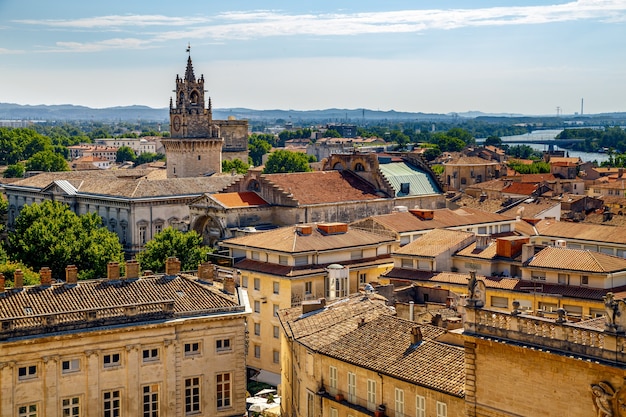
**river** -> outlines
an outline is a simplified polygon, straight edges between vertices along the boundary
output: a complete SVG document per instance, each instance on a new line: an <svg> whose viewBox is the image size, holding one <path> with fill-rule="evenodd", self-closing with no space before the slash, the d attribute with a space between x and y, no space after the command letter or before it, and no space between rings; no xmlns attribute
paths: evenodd
<svg viewBox="0 0 626 417"><path fill-rule="evenodd" d="M528 144L527 141L538 140L546 140L555 139L556 135L563 131L563 129L549 129L547 130L536 130L527 134L511 136L505 136L501 137L502 140L507 142L508 145L526 144L536 150L543 151L548 151L548 145L538 144ZM573 151L568 151L570 150L560 148L556 145L554 145L554 150L563 150L571 157L580 157L584 162L597 160L598 164L608 160L608 155L603 153L597 153Z"/></svg>

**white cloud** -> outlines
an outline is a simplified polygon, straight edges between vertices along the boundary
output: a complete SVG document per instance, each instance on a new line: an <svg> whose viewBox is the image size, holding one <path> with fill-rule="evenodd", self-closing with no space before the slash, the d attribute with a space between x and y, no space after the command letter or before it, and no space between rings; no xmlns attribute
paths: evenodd
<svg viewBox="0 0 626 417"><path fill-rule="evenodd" d="M50 52L97 52L105 50L120 49L135 49L148 47L150 43L139 39L131 38L121 39L123 38L116 38L97 42L86 43L74 42L57 42L55 47L47 51Z"/></svg>

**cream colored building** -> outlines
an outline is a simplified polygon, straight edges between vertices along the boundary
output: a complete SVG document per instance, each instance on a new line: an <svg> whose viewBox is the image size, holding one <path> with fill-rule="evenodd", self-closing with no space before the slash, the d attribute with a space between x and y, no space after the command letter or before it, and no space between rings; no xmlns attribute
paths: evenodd
<svg viewBox="0 0 626 417"><path fill-rule="evenodd" d="M138 265L132 262L127 265L127 277L120 278L117 264L109 264L109 278L76 282L76 268L68 267L66 283L52 285L49 270L42 269L40 286L21 288L18 278L15 289L4 288L4 278L0 278L0 407L3 416L35 417L56 416L225 416L240 416L245 413L246 382L245 363L245 322L249 312L245 290L234 290L234 282L225 285L226 294L214 283L210 284L193 277L179 274L180 262L169 260L167 275L138 277Z"/></svg>
<svg viewBox="0 0 626 417"><path fill-rule="evenodd" d="M248 367L263 371L259 378L275 384L279 382L280 368L280 340L279 322L276 314L278 310L300 305L303 301L325 297L330 300L356 292L370 282L377 280L380 275L393 265L390 256L394 239L377 234L351 229L344 223L321 223L316 225L291 226L223 241L222 247L227 248L235 261L234 267L241 272L241 286L247 289L253 312L249 320L249 344Z"/></svg>
<svg viewBox="0 0 626 417"><path fill-rule="evenodd" d="M355 294L347 298L326 303L322 301L312 302L279 312L282 330L282 375L283 383L281 407L283 415L294 416L352 417L379 416L462 416L464 411L465 366L462 342L444 330L430 325L421 325L396 317L394 310L386 305L386 299L376 294Z"/></svg>

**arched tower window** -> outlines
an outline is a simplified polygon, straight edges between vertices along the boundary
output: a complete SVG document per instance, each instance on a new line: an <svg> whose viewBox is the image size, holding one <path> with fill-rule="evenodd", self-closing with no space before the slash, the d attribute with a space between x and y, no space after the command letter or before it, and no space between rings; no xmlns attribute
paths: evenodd
<svg viewBox="0 0 626 417"><path fill-rule="evenodd" d="M185 95L184 92L181 91L179 95L179 99L178 101L179 105L182 105L184 100Z"/></svg>
<svg viewBox="0 0 626 417"><path fill-rule="evenodd" d="M190 97L190 101L192 105L198 105L199 101L199 96L198 92L194 90L191 94Z"/></svg>
<svg viewBox="0 0 626 417"><path fill-rule="evenodd" d="M355 166L354 170L357 172L361 172L365 170L363 164L359 162L355 164Z"/></svg>

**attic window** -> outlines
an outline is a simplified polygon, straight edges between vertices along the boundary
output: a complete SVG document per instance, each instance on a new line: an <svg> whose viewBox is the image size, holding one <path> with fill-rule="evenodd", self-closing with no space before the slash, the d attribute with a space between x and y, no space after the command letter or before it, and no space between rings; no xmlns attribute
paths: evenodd
<svg viewBox="0 0 626 417"><path fill-rule="evenodd" d="M182 297L186 294L181 290L177 290L176 293L178 296Z"/></svg>
<svg viewBox="0 0 626 417"><path fill-rule="evenodd" d="M31 307L27 306L25 306L24 309L24 314L29 315L33 315L34 313L33 309Z"/></svg>
<svg viewBox="0 0 626 417"><path fill-rule="evenodd" d="M404 194L409 194L410 190L410 184L408 183L401 183L400 192Z"/></svg>

